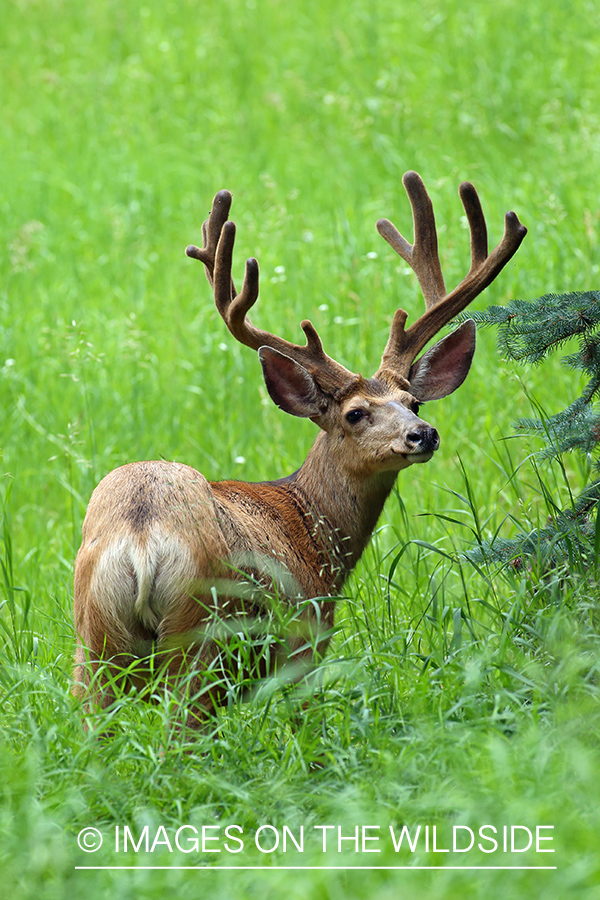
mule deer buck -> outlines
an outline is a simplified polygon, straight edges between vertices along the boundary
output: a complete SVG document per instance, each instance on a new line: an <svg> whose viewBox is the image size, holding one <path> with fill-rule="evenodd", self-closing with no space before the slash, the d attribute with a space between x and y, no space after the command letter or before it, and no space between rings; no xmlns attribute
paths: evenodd
<svg viewBox="0 0 600 900"><path fill-rule="evenodd" d="M232 196L227 190L218 192L203 230L203 247L188 246L186 254L204 264L218 310L234 339L258 352L268 393L277 406L291 415L309 418L321 429L303 465L290 476L256 484L237 481L208 482L197 470L176 462L156 461L127 464L108 474L94 490L83 524L83 540L75 564L74 608L77 637L75 688L91 704L108 705L115 695L111 686L123 671L139 687L146 683L144 664L157 649L165 651L166 678L176 688L185 672L190 693L188 725L197 726L224 697L223 685L206 686L205 671L223 659L216 641L207 638L207 623L216 616L232 619L261 615L260 599L238 590L241 581L278 582L288 604L316 598L307 608L318 611L322 629L333 625L335 597L361 556L400 470L429 461L440 444L437 430L418 416L420 403L446 396L463 384L475 349L475 323L469 319L418 358L426 344L492 282L518 248L527 231L513 212L506 213L504 236L488 256L486 224L475 188L468 182L458 188L470 228L471 264L467 276L448 294L439 262L433 206L419 174L410 171L402 179L412 207L415 237L411 246L387 219L376 223L380 233L415 272L425 298L425 313L406 329L407 312L396 311L379 369L371 379L354 373L326 355L317 331L309 321L301 322L307 344L298 346L253 325L246 316L258 298L259 276L256 259L247 260L242 290L237 294L231 275L235 225L228 219ZM289 655L308 666L313 653L301 633L288 639Z"/></svg>

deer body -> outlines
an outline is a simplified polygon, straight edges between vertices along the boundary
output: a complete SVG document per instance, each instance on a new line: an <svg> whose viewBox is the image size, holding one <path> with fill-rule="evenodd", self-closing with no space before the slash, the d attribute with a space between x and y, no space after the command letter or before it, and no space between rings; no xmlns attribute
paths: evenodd
<svg viewBox="0 0 600 900"><path fill-rule="evenodd" d="M472 262L470 273L453 293L446 296L438 260L431 203L418 176L411 172L405 179L415 219L415 245L408 245L386 219L378 226L382 234L416 271L426 297L427 313L405 332L406 312L397 311L380 369L370 380L350 372L325 355L319 338L310 322L302 322L308 345L299 347L253 327L245 315L258 296L258 270L254 260L248 260L243 290L237 295L230 276L235 227L227 219L232 196L225 192L218 193L204 231L204 248L188 248L188 254L204 261L219 311L236 339L258 350L268 391L275 403L289 414L310 418L321 430L302 467L292 475L271 482L209 481L191 467L173 462L143 462L122 466L107 475L93 492L83 526L83 538L75 566L74 612L78 642L75 681L89 699L106 706L114 696L105 676L90 688L90 677L102 660L116 672L126 670L132 682L144 685L143 662L157 649L167 651L167 673L173 684L191 665L197 694L190 724L200 723L205 712L223 699L219 686L202 690L202 674L218 655L217 645L206 637L206 624L211 617L260 616L260 598L237 589L246 580L279 590L290 604L316 597L323 631L333 625L334 599L363 552L400 470L429 460L439 445L438 431L418 416L419 403L445 396L458 387L466 377L474 350L474 324L469 320L414 362L426 342L494 277L518 247L526 230L509 212L503 242L488 258L484 219L471 185L461 194L471 226ZM303 635L288 641L296 662L312 657Z"/></svg>

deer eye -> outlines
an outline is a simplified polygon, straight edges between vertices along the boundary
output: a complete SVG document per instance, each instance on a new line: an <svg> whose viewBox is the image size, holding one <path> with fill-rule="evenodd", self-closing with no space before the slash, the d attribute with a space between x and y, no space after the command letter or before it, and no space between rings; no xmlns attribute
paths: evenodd
<svg viewBox="0 0 600 900"><path fill-rule="evenodd" d="M351 424L355 424L363 418L365 414L364 410L358 409L352 409L347 413L345 417L347 421Z"/></svg>
<svg viewBox="0 0 600 900"><path fill-rule="evenodd" d="M411 404L411 411L416 415L420 414L419 413L420 407L420 403L416 401Z"/></svg>

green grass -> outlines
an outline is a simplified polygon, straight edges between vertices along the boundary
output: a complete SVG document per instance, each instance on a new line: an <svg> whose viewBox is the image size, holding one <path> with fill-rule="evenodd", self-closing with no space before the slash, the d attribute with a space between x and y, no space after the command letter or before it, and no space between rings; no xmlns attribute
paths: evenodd
<svg viewBox="0 0 600 900"><path fill-rule="evenodd" d="M183 257L186 244L201 242L200 227L216 189L233 190L238 280L247 255L258 257L262 271L256 322L296 341L301 318L311 317L330 355L368 375L377 368L394 309L402 304L414 320L422 304L414 278L375 232L375 219L385 215L410 235L410 210L400 179L407 168L421 172L435 204L446 283L457 283L468 265L468 236L456 188L467 177L479 190L493 243L500 239L504 211L513 208L530 231L516 257L475 306L599 286L599 63L592 2L488 4L231 0L220 4L14 0L0 24L2 128L0 132L0 384L3 526L0 578L0 880L10 897L156 897L165 895L332 897L597 897L600 816L598 586L588 573L479 572L460 555L476 540L540 525L548 514L545 487L563 504L585 484L586 462L571 457L538 473L526 460L536 445L512 439L514 420L529 412L528 392L551 414L580 392L571 372L551 363L533 371L499 361L491 332L481 332L470 378L457 393L426 410L443 437L434 462L401 473L376 535L339 605L336 638L313 684L297 695L275 681L260 686L251 703L232 703L194 744L173 729L173 698L161 694L155 707L125 696L111 714L115 736L102 744L82 730L80 712L69 692L73 649L72 566L88 495L106 471L129 460L166 457L193 464L209 478L273 479L298 467L314 436L312 424L285 416L268 401L255 356L229 339L198 263ZM388 827L437 825L443 847L453 825L554 825L554 854L394 853ZM245 851L212 853L114 853L114 827L174 831L182 824L243 827ZM380 854L322 851L314 825L332 824L352 835L356 825L380 826ZM263 823L306 833L305 852L258 853L251 833ZM253 871L80 871L76 865L260 865ZM265 871L284 865L437 865L440 871ZM106 843L97 855L80 852L75 837L87 825L101 829ZM519 865L557 865L557 871L453 871L448 865Z"/></svg>

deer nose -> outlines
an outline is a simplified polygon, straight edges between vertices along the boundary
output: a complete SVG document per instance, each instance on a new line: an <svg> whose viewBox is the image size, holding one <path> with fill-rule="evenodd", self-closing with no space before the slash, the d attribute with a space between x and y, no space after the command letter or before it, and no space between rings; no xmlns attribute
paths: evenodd
<svg viewBox="0 0 600 900"><path fill-rule="evenodd" d="M440 442L439 435L436 429L429 425L424 424L415 427L406 437L407 442L411 447L411 452L432 452L438 449Z"/></svg>

